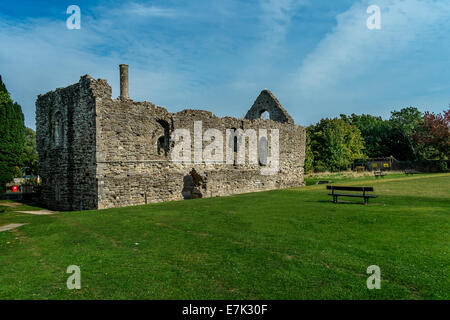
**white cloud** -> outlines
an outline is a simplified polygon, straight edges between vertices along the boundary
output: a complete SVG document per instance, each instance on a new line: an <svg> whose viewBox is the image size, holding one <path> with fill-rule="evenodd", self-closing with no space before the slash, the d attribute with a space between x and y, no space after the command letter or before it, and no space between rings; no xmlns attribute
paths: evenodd
<svg viewBox="0 0 450 320"><path fill-rule="evenodd" d="M110 18L104 17L94 20L87 16L82 16L82 28L78 30L68 30L63 19L59 21L44 19L27 20L22 23L0 17L0 43L8 44L0 47L0 71L4 81L14 100L21 104L24 113L27 126L34 127L34 112L37 95L78 82L80 75L89 74L95 78L106 78L113 89L113 97L117 97L119 93L118 64L127 62L130 66L130 95L137 100L150 100L157 103L170 103L179 98L181 94L189 89L186 72L176 71L166 66L177 57L177 51L173 51L161 44L148 41L140 41L126 36L125 30L120 31L120 26L111 24ZM165 61L164 65L158 61Z"/></svg>
<svg viewBox="0 0 450 320"><path fill-rule="evenodd" d="M306 0L259 0L259 11L255 10L258 17L257 35L258 41L251 46L244 54L244 59L248 62L236 72L236 76L230 85L233 90L237 90L243 92L256 92L267 86L284 73L277 64L285 51L290 47L286 40L287 34L292 26L292 20Z"/></svg>
<svg viewBox="0 0 450 320"><path fill-rule="evenodd" d="M261 0L262 17L261 17L264 29L263 37L269 45L277 45L285 39L286 33L290 25L292 17L294 16L300 5L304 3L304 0Z"/></svg>
<svg viewBox="0 0 450 320"><path fill-rule="evenodd" d="M124 5L120 12L123 14L145 17L154 17L173 18L179 16L181 13L177 10L170 8L159 7L153 5L147 6L143 4L139 3L130 3Z"/></svg>
<svg viewBox="0 0 450 320"><path fill-rule="evenodd" d="M437 39L442 31L438 28L447 22L450 15L450 3L430 0L379 0L375 2L365 0L357 3L345 12L337 16L337 25L304 60L299 70L296 84L299 90L305 93L312 92L316 93L362 75L369 77L374 70L379 72L385 62L405 58L414 53L421 46L419 42L430 37ZM381 7L382 26L381 30L367 30L366 21L369 16L366 12L367 7L372 4L376 4Z"/></svg>
<svg viewBox="0 0 450 320"><path fill-rule="evenodd" d="M448 75L448 56L450 52L450 29L447 21L450 16L450 2L427 0L364 0L355 3L348 10L336 16L336 25L303 60L297 68L280 86L287 100L299 107L290 113L294 118L306 123L316 122L319 118L338 116L342 113L364 113L377 114L388 118L390 111L406 106L415 106L422 110L431 110L439 113L449 102L447 90L433 91L429 88L450 86ZM368 30L366 24L369 14L365 11L372 3L381 7L381 30Z"/></svg>
<svg viewBox="0 0 450 320"><path fill-rule="evenodd" d="M95 78L107 79L113 90L113 97L117 97L119 93L118 64L127 63L130 67L130 97L138 101L147 100L175 111L188 107L211 110L221 115L237 115L236 110L240 111L242 102L237 102L243 96L223 94L229 87L225 79L229 68L222 65L235 62L233 43L228 37L233 37L234 29L231 33L226 27L233 22L232 28L237 28L236 22L241 23L242 7L236 0L225 3L217 1L214 5L205 7L206 12L198 10L205 4L189 2L187 7L170 9L134 4L130 5L122 4L118 7L94 7L88 11L81 7L82 21L80 30L67 30L65 23L66 15L62 14L60 19L26 19L21 22L0 15L0 43L7 43L7 46L0 46L0 72L14 99L22 105L27 126L34 127L34 106L37 95L78 82L80 75L89 74ZM222 22L221 30L206 31L201 27L214 25L218 21ZM150 15L172 18L176 15L186 20L172 19L165 21L158 19L145 19ZM249 5L245 4L249 15L251 11ZM207 61L214 56L217 62ZM222 56L229 60L221 60Z"/></svg>

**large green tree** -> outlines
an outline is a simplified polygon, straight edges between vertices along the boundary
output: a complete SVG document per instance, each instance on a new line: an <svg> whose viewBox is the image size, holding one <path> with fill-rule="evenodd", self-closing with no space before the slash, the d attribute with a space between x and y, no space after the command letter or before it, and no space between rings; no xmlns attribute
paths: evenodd
<svg viewBox="0 0 450 320"><path fill-rule="evenodd" d="M403 108L399 111L393 111L389 120L391 126L391 130L389 140L389 147L394 157L399 160L416 160L421 159L418 150L418 144L414 137L417 131L422 126L424 122L422 114L416 107L409 107L407 108Z"/></svg>
<svg viewBox="0 0 450 320"><path fill-rule="evenodd" d="M409 107L397 111L393 111L389 120L384 120L380 117L364 114L360 115L352 114L351 116L341 115L342 119L357 127L361 132L364 142L366 155L371 158L394 156L397 160L414 160L421 159L417 139L414 138L418 130L423 127L424 121L422 114L417 108Z"/></svg>
<svg viewBox="0 0 450 320"><path fill-rule="evenodd" d="M0 188L3 188L4 184L12 179L14 174L14 169L21 164L22 155L24 143L24 135L25 131L24 122L24 116L21 109L21 106L14 102L12 100L4 84L0 77Z"/></svg>
<svg viewBox="0 0 450 320"><path fill-rule="evenodd" d="M345 170L350 167L354 160L364 158L364 145L360 130L355 126L351 125L347 120L334 118L336 119L323 119L318 123L307 128L307 134L309 135L313 166L316 171L322 171L327 170L334 171Z"/></svg>
<svg viewBox="0 0 450 320"><path fill-rule="evenodd" d="M24 146L21 158L21 167L24 168L23 173L28 174L32 174L37 175L37 167L38 157L36 147L36 135L35 131L29 128L25 128L25 135Z"/></svg>
<svg viewBox="0 0 450 320"><path fill-rule="evenodd" d="M417 151L421 159L440 160L447 160L450 156L450 107L441 114L440 113L436 114L431 112L425 112L423 124L417 128L413 136L414 139L418 146Z"/></svg>
<svg viewBox="0 0 450 320"><path fill-rule="evenodd" d="M341 115L341 119L345 120L359 129L364 140L365 149L365 153L369 158L386 157L391 155L390 144L391 125L388 120L384 120L380 117L364 114L360 115L352 114L351 116Z"/></svg>
<svg viewBox="0 0 450 320"><path fill-rule="evenodd" d="M304 169L306 173L310 173L310 172L314 171L314 155L312 147L311 138L310 139L311 134L308 132L308 128L307 127L306 139L305 156Z"/></svg>

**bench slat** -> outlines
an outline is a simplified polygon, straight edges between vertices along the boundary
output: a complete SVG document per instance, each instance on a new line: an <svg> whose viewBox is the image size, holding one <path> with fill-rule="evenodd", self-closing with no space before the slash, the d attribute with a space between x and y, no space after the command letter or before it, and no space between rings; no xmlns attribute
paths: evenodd
<svg viewBox="0 0 450 320"><path fill-rule="evenodd" d="M330 194L327 195L334 196L339 196L354 197L371 198L375 198L378 196L376 195L370 195L354 194L341 194L333 193L335 194L330 193Z"/></svg>
<svg viewBox="0 0 450 320"><path fill-rule="evenodd" d="M351 191L374 191L373 188L374 187L358 187L340 186L327 186L327 189L330 190L334 190Z"/></svg>

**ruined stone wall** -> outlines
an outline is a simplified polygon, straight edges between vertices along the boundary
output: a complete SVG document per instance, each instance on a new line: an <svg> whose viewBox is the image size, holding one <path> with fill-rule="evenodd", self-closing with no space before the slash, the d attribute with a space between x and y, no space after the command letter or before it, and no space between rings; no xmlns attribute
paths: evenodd
<svg viewBox="0 0 450 320"><path fill-rule="evenodd" d="M220 118L208 111L188 110L172 113L149 102L135 102L124 97L116 99L111 99L111 89L105 80L95 80L88 76L83 76L79 83L39 96L36 105L37 145L40 165L39 172L42 178L44 187L42 200L47 207L60 210L99 209L182 199L188 197L207 197L220 196L303 185L303 168L305 153L305 129L295 124L273 95L269 92L263 91L246 119L238 119L231 117ZM194 160L194 121L201 121L201 133L209 129L216 129L223 133L223 152L226 157L227 147L233 149L233 142L226 139L226 129L255 129L258 134L260 129L279 129L279 171L273 175L261 175L262 164L236 163L237 155L233 152L232 164L186 163L173 161L171 156L175 143L171 137L175 129L187 129L191 135L192 154L190 159ZM272 120L259 119L261 110L270 110ZM268 130L269 143L268 150L270 155L270 130ZM246 157L248 157L248 141L246 141ZM203 141L203 148L211 143Z"/></svg>
<svg viewBox="0 0 450 320"><path fill-rule="evenodd" d="M234 194L302 185L305 141L305 129L293 124L259 119L255 120L239 119L230 117L220 118L207 111L193 110L185 110L178 113L171 113L148 102L134 102L130 100L108 99L103 97L100 102L97 98L97 166L98 190L98 208L104 208L125 206L173 200L182 200L184 196L182 192L193 168L201 176L204 182L199 188L202 197L222 196ZM274 175L261 175L261 166L257 164L232 165L234 164L182 163L171 161L171 155L174 145L172 140L168 141L169 149L167 153L164 147L158 148L158 142L169 131L170 135L176 129L187 129L191 133L192 155L191 159L194 159L194 121L202 121L202 133L210 128L217 129L224 134L223 149L225 154L226 147L225 129L237 128L246 129L252 128L257 130L261 128L279 129L280 171ZM204 141L203 148L210 143Z"/></svg>
<svg viewBox="0 0 450 320"><path fill-rule="evenodd" d="M42 179L43 192L42 197L43 204L50 208L60 210L75 210L97 208L97 185L95 179L95 101L91 86L100 83L87 76L83 76L78 83L65 88L61 88L39 96L36 102L36 132L37 148L39 159L39 174Z"/></svg>

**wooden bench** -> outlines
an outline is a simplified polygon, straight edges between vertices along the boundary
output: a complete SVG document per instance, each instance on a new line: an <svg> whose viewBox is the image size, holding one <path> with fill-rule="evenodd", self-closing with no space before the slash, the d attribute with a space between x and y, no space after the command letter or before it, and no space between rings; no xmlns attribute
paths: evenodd
<svg viewBox="0 0 450 320"><path fill-rule="evenodd" d="M359 187L339 186L327 186L327 190L331 190L330 196L333 196L333 202L336 203L338 202L338 198L339 196L348 197L357 197L364 198L364 205L368 204L368 199L371 198L375 198L378 196L373 194L369 195L365 193L368 192L374 192L373 187ZM334 191L349 191L362 192L362 194L350 193L337 193Z"/></svg>
<svg viewBox="0 0 450 320"><path fill-rule="evenodd" d="M324 184L329 184L333 182L329 180L320 180L316 182L317 185Z"/></svg>
<svg viewBox="0 0 450 320"><path fill-rule="evenodd" d="M375 178L382 177L383 179L386 174L382 171L374 171L374 174Z"/></svg>

